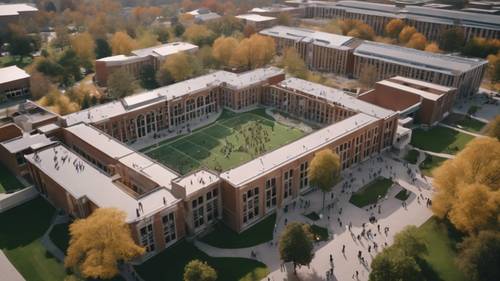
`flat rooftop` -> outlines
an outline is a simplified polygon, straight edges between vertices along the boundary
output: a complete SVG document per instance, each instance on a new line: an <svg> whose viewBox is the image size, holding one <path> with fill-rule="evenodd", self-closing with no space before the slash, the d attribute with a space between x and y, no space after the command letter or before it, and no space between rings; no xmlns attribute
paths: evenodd
<svg viewBox="0 0 500 281"><path fill-rule="evenodd" d="M27 72L20 68L16 66L10 66L8 67L0 68L0 84L2 84L22 79L29 78L30 76ZM0 7L2 6L1 4Z"/></svg>
<svg viewBox="0 0 500 281"><path fill-rule="evenodd" d="M52 144L53 142L43 134L37 134L33 135L29 134L23 134L23 136L13 139L2 142L0 145L4 147L8 151L13 154L20 152L29 148L38 148Z"/></svg>
<svg viewBox="0 0 500 281"><path fill-rule="evenodd" d="M177 184L185 189L186 193L186 197L188 197L196 192L212 185L220 181L218 175L208 170L202 169L189 174L185 176L174 181Z"/></svg>
<svg viewBox="0 0 500 281"><path fill-rule="evenodd" d="M34 12L38 11L38 9L28 4L0 4L0 16L13 16L18 15L23 12Z"/></svg>
<svg viewBox="0 0 500 281"><path fill-rule="evenodd" d="M265 68L261 68L239 74L225 71L218 71L205 75L183 81L153 90L133 95L119 100L96 106L74 113L64 116L68 126L82 122L85 123L98 123L107 119L149 106L155 103L169 101L187 95L196 93L212 87L218 87L222 85L232 88L239 89L251 86L262 82L274 76L284 73L283 70L275 67L269 67Z"/></svg>
<svg viewBox="0 0 500 281"><path fill-rule="evenodd" d="M260 34L265 35L276 37L284 38L292 40L304 42L327 47L336 48L341 48L343 47L348 48L347 45L353 41L354 41L354 37L340 35L307 29L294 27L282 26L278 25L271 28L265 29L259 32Z"/></svg>
<svg viewBox="0 0 500 281"><path fill-rule="evenodd" d="M456 89L456 88L444 86L439 84L424 81L410 78L401 76L395 76L388 79L390 80L397 81L403 83L407 83L412 84L431 89L441 92L448 92Z"/></svg>
<svg viewBox="0 0 500 281"><path fill-rule="evenodd" d="M243 19L249 21L258 22L262 22L271 21L276 19L275 17L265 16L264 16L257 14L244 14L240 15L237 15L236 18L241 19Z"/></svg>
<svg viewBox="0 0 500 281"><path fill-rule="evenodd" d="M130 63L142 60L149 56L163 58L176 53L187 51L194 51L198 49L198 46L190 43L184 42L174 42L141 49L133 50L130 55L119 55L111 56L95 60L101 62L105 62L110 65L114 63L118 64L121 63Z"/></svg>
<svg viewBox="0 0 500 281"><path fill-rule="evenodd" d="M296 141L281 147L235 168L220 174L220 177L236 187L242 187L261 176L271 172L316 150L323 148L344 136L358 129L378 121L378 119L363 113L359 113L355 115L317 131L310 134Z"/></svg>
<svg viewBox="0 0 500 281"><path fill-rule="evenodd" d="M24 156L30 163L37 167L75 198L78 199L86 198L101 208L116 208L126 212L126 222L130 223L152 214L164 208L168 208L178 201L166 188L160 188L144 196L137 198L132 196L119 187L119 183L115 183L112 179L79 156L61 144L55 146L46 148L35 153ZM141 204L143 211L139 211L139 218L137 214Z"/></svg>
<svg viewBox="0 0 500 281"><path fill-rule="evenodd" d="M344 91L308 81L296 78L289 78L276 85L294 91L298 91L318 97L352 110L366 114L378 118L386 118L395 114L395 112L372 104L358 99L357 98L347 94Z"/></svg>
<svg viewBox="0 0 500 281"><path fill-rule="evenodd" d="M457 75L470 70L487 63L487 61L482 59L475 59L449 55L432 53L394 45L368 41L363 41L354 51L355 56L358 56L375 59L397 64L410 66L451 75Z"/></svg>

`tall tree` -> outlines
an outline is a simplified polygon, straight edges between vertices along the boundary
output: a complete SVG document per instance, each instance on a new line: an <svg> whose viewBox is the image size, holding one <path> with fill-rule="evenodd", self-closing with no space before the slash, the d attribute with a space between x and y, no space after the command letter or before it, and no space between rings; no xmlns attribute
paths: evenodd
<svg viewBox="0 0 500 281"><path fill-rule="evenodd" d="M371 271L369 277L369 281L398 281L402 280L407 281L419 281L424 280L420 267L414 258L403 254L395 248L386 248L374 258L371 264Z"/></svg>
<svg viewBox="0 0 500 281"><path fill-rule="evenodd" d="M384 30L386 35L392 38L398 38L399 35L402 30L405 26L405 23L400 19L393 19L387 23Z"/></svg>
<svg viewBox="0 0 500 281"><path fill-rule="evenodd" d="M489 136L495 138L500 141L500 115L496 115L494 119L490 120L486 128L485 133Z"/></svg>
<svg viewBox="0 0 500 281"><path fill-rule="evenodd" d="M183 279L186 281L214 281L217 279L217 275L216 271L205 262L198 260L192 260L185 266Z"/></svg>
<svg viewBox="0 0 500 281"><path fill-rule="evenodd" d="M193 64L193 59L188 54L184 53L178 53L173 55L172 55L166 60L162 66L162 68L166 69L170 74L172 78L176 81L181 81L189 78L194 75L195 71Z"/></svg>
<svg viewBox="0 0 500 281"><path fill-rule="evenodd" d="M267 64L271 61L275 54L275 44L273 39L269 37L257 34L253 34L251 37L243 39L238 46L233 55L230 62L231 66L232 66L250 69L261 67Z"/></svg>
<svg viewBox="0 0 500 281"><path fill-rule="evenodd" d="M417 32L412 35L406 45L406 47L412 48L420 50L424 50L425 49L427 44L427 40L425 36L421 33Z"/></svg>
<svg viewBox="0 0 500 281"><path fill-rule="evenodd" d="M135 89L135 79L130 73L123 69L118 69L111 73L108 78L107 84L108 90L108 94L112 97L116 99L125 97L130 95L134 93Z"/></svg>
<svg viewBox="0 0 500 281"><path fill-rule="evenodd" d="M44 75L39 72L35 70L30 74L30 93L33 98L37 100L48 94L51 87L51 83L50 82Z"/></svg>
<svg viewBox="0 0 500 281"><path fill-rule="evenodd" d="M95 51L96 59L98 59L110 56L112 55L112 51L111 48L106 40L101 38L97 38L95 42L96 44Z"/></svg>
<svg viewBox="0 0 500 281"><path fill-rule="evenodd" d="M215 39L215 33L210 30L204 25L201 25L195 24L190 26L184 31L183 38L188 41L191 42L196 45L201 46L207 44L207 45L211 45L212 44L214 39Z"/></svg>
<svg viewBox="0 0 500 281"><path fill-rule="evenodd" d="M405 26L401 31L398 38L400 43L406 44L410 40L413 35L413 34L417 33L416 29L412 26Z"/></svg>
<svg viewBox="0 0 500 281"><path fill-rule="evenodd" d="M438 41L441 49L448 52L452 52L457 51L463 46L465 39L465 35L463 29L459 27L454 27L443 30L440 34Z"/></svg>
<svg viewBox="0 0 500 281"><path fill-rule="evenodd" d="M98 208L88 218L76 220L70 227L70 234L71 238L65 261L65 267L77 267L84 277L110 279L118 274L118 263L124 261L126 262L144 253L144 249L136 244L133 239L128 224L125 222L126 214L122 211L112 208Z"/></svg>
<svg viewBox="0 0 500 281"><path fill-rule="evenodd" d="M222 65L227 66L229 65L230 61L230 60L239 44L238 40L237 40L233 37L226 37L222 36L222 37L217 38L214 43L212 49L213 57L219 61Z"/></svg>
<svg viewBox="0 0 500 281"><path fill-rule="evenodd" d="M70 38L71 48L75 51L83 67L87 69L92 69L93 60L95 59L95 50L96 46L93 38L88 32L84 32Z"/></svg>
<svg viewBox="0 0 500 281"><path fill-rule="evenodd" d="M286 226L279 239L279 251L281 260L285 262L292 262L294 266L294 271L296 274L296 269L297 265L309 265L314 256L313 249L313 237L309 225L296 222L292 222Z"/></svg>
<svg viewBox="0 0 500 281"><path fill-rule="evenodd" d="M136 44L135 40L130 37L126 32L120 31L115 33L112 37L110 41L111 48L114 55L117 55L122 54L126 55L130 54L133 49L135 48Z"/></svg>
<svg viewBox="0 0 500 281"><path fill-rule="evenodd" d="M325 149L316 153L310 164L309 171L309 179L312 184L320 189L323 193L323 198L322 209L324 209L325 197L326 192L331 191L333 187L337 182L339 180L341 167L340 166L340 157L330 149Z"/></svg>
<svg viewBox="0 0 500 281"><path fill-rule="evenodd" d="M31 54L34 50L32 43L32 41L29 36L15 36L10 40L8 49L10 54L13 56L19 56L19 61L22 61L23 58L31 55Z"/></svg>
<svg viewBox="0 0 500 281"><path fill-rule="evenodd" d="M153 89L158 87L158 83L157 83L155 75L156 75L155 70L153 66L149 64L145 64L142 68L140 72L140 82L142 87L146 89Z"/></svg>
<svg viewBox="0 0 500 281"><path fill-rule="evenodd" d="M496 231L481 231L478 235L474 235L466 238L459 246L459 253L457 257L457 262L461 271L463 271L470 281L490 281L497 280L500 275L500 267L498 266L500 263L500 232Z"/></svg>
<svg viewBox="0 0 500 281"><path fill-rule="evenodd" d="M499 196L500 180L500 141L487 137L473 139L454 159L445 161L440 167L434 170L434 176L433 185L436 190L434 194L432 208L435 215L441 218L448 218L458 230L470 233L476 233L480 230L487 229L497 229L499 224L497 217L500 210L500 200Z"/></svg>
<svg viewBox="0 0 500 281"><path fill-rule="evenodd" d="M296 50L295 48L291 47L292 48L287 48L284 52L282 61L282 65L288 74L289 73L294 76L301 79L307 79L308 74L308 70L306 65L304 61Z"/></svg>
<svg viewBox="0 0 500 281"><path fill-rule="evenodd" d="M406 226L406 227L395 235L394 240L393 247L397 248L405 255L413 257L417 257L427 252L427 248L422 238L417 235L418 228L415 225Z"/></svg>

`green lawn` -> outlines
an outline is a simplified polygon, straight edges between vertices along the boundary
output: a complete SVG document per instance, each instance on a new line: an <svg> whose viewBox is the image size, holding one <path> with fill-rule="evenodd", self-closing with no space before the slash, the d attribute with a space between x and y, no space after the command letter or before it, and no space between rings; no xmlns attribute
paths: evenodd
<svg viewBox="0 0 500 281"><path fill-rule="evenodd" d="M349 202L360 208L369 205L375 204L379 198L383 198L387 193L388 189L392 186L393 183L391 179L380 177L375 180L367 185L357 192L352 195Z"/></svg>
<svg viewBox="0 0 500 281"><path fill-rule="evenodd" d="M473 136L450 129L444 127L436 126L426 131L422 129L417 129L413 130L412 135L411 144L416 147L421 149L439 153L455 154L459 151L464 148L466 144L474 138Z"/></svg>
<svg viewBox="0 0 500 281"><path fill-rule="evenodd" d="M418 159L419 153L420 152L414 149L412 149L405 155L404 159L411 164L416 164Z"/></svg>
<svg viewBox="0 0 500 281"><path fill-rule="evenodd" d="M0 57L0 67L5 67L9 66L16 65L21 68L23 68L32 63L32 58L28 57L24 57L21 61L19 57L5 56L4 57Z"/></svg>
<svg viewBox="0 0 500 281"><path fill-rule="evenodd" d="M398 200L404 201L408 199L408 198L411 194L411 192L403 188L401 191L396 194L395 198L400 199Z"/></svg>
<svg viewBox="0 0 500 281"><path fill-rule="evenodd" d="M426 154L426 156L425 160L421 163L419 167L421 171L425 176L432 177L432 171L436 168L440 166L443 162L447 160L448 159L436 156Z"/></svg>
<svg viewBox="0 0 500 281"><path fill-rule="evenodd" d="M329 237L328 230L327 228L321 227L317 225L311 225L311 229L312 233L314 236L316 241L327 241Z"/></svg>
<svg viewBox="0 0 500 281"><path fill-rule="evenodd" d="M478 133L483 129L486 124L486 123L477 120L460 114L451 114L443 120L444 123L449 125L458 127L464 130L470 131L471 132Z"/></svg>
<svg viewBox="0 0 500 281"><path fill-rule="evenodd" d="M28 281L61 281L66 277L66 273L62 264L49 254L41 244L39 239L49 227L50 221L55 212L54 208L42 198L38 197L22 205L1 214L0 215L0 247L11 262L23 276Z"/></svg>
<svg viewBox="0 0 500 281"><path fill-rule="evenodd" d="M239 165L254 158L260 154L264 153L296 140L305 134L297 129L288 127L275 121L265 113L265 109L258 109L249 112L241 113L234 113L226 110L217 121L188 135L158 144L144 150L147 155L184 174L201 167L206 167L213 170L224 171ZM255 130L261 128L263 133L258 137L253 138ZM250 136L249 145L245 145L245 138L243 132ZM264 149L256 151L256 148L262 145ZM256 142L256 138L262 140ZM250 143L259 143L254 145Z"/></svg>
<svg viewBox="0 0 500 281"><path fill-rule="evenodd" d="M146 281L163 281L168 280L175 281L179 281L183 280L183 273L185 265L190 261L194 259L205 261L217 271L218 277L217 281L261 281L268 273L268 268L263 264L254 260L242 258L212 258L192 245L187 242L182 241L140 265L135 267L140 276Z"/></svg>
<svg viewBox="0 0 500 281"><path fill-rule="evenodd" d="M16 190L24 188L24 186L7 168L2 165L0 165L0 193L8 193L16 191Z"/></svg>
<svg viewBox="0 0 500 281"><path fill-rule="evenodd" d="M428 252L423 257L426 262L422 269L427 281L465 281L466 279L454 262L454 260L457 254L456 247L457 243L461 241L461 235L456 232L449 224L434 217L432 217L418 229L418 234L424 239Z"/></svg>
<svg viewBox="0 0 500 281"><path fill-rule="evenodd" d="M230 229L225 225L221 223L218 223L213 231L208 234L200 240L215 247L224 248L245 248L261 244L269 241L273 239L273 233L276 219L276 215L273 214L239 234Z"/></svg>
<svg viewBox="0 0 500 281"><path fill-rule="evenodd" d="M313 212L306 214L305 215L305 216L313 221L316 221L320 219L319 215L315 212L313 210Z"/></svg>

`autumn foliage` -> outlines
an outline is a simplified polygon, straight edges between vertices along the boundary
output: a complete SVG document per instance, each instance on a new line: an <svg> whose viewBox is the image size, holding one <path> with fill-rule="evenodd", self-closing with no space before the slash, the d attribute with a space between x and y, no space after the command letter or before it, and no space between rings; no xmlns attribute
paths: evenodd
<svg viewBox="0 0 500 281"><path fill-rule="evenodd" d="M125 221L126 213L113 208L102 208L94 211L90 216L85 219L76 220L70 227L70 232L71 238L65 262L65 267L77 267L84 277L108 279L118 275L118 262L123 261L128 261L144 253L144 249L135 244L132 238L129 226Z"/></svg>

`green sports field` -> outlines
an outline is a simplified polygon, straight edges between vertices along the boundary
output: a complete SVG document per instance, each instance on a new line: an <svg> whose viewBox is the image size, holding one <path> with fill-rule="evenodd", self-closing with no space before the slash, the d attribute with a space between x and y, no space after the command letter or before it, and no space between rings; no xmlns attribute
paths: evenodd
<svg viewBox="0 0 500 281"><path fill-rule="evenodd" d="M184 175L193 170L203 167L218 171L224 171L239 165L269 151L296 140L306 134L298 129L286 126L277 122L262 109L257 109L243 113L235 113L228 111L224 111L220 118L214 123L194 131L191 134L158 144L143 150L148 156L157 160Z"/></svg>

